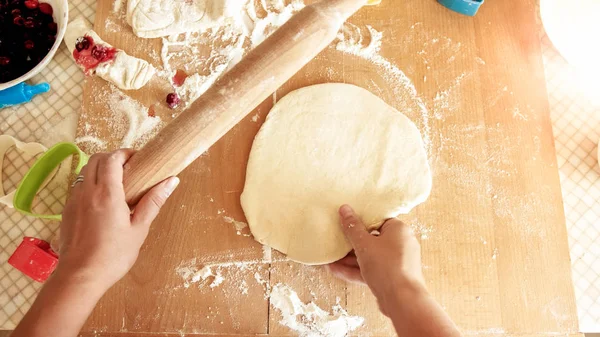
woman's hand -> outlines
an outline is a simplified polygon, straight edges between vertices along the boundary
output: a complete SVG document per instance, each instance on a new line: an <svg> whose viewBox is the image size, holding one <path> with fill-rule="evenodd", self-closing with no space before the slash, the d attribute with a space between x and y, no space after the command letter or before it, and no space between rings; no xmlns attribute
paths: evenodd
<svg viewBox="0 0 600 337"><path fill-rule="evenodd" d="M366 283L377 298L381 309L387 316L389 310L386 306L386 299L391 299L402 289L409 289L417 291L425 291L425 281L422 273L420 245L409 227L397 219L388 219L379 230L379 236L370 234L361 220L349 205L344 205L339 209L341 227L354 250L347 256L341 260L329 265L330 271L340 278L353 282Z"/></svg>
<svg viewBox="0 0 600 337"><path fill-rule="evenodd" d="M361 220L348 205L343 205L339 211L342 229L355 251L343 259L328 266L332 272L342 278L350 281L366 283L374 294L383 313L391 319L398 335L406 337L436 336L443 337L460 337L461 335L456 326L442 308L428 292L426 288L421 265L420 245L408 226L396 219L387 220L379 230L379 235L370 234Z"/></svg>
<svg viewBox="0 0 600 337"><path fill-rule="evenodd" d="M126 202L123 184L123 167L127 161L135 152L131 150L122 149L111 153L93 155L81 173L84 181L75 185L64 209L60 235L60 258L56 273L64 276L75 277L84 282L92 282L105 291L124 276L131 268L137 259L140 249L147 236L150 225L167 199L178 185L179 179L175 177L167 179L150 190L140 201L132 213Z"/></svg>
<svg viewBox="0 0 600 337"><path fill-rule="evenodd" d="M47 281L30 309L11 336L17 337L76 336L97 303L106 291L130 270L137 258L140 249L148 233L150 225L167 199L179 183L178 178L169 178L151 189L141 200L132 214L126 202L123 184L123 166L135 151L129 150L120 150L109 154L97 154L91 157L89 162L82 171L83 182L76 183L63 212L63 221L61 225L59 263L55 272Z"/></svg>

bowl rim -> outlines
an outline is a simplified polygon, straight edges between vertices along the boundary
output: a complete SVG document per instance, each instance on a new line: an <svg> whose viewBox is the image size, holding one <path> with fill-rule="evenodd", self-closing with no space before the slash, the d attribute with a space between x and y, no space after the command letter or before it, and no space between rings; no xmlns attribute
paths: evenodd
<svg viewBox="0 0 600 337"><path fill-rule="evenodd" d="M64 23L57 32L55 42L52 47L48 53L36 66L26 73L17 78L5 83L0 83L0 90L4 90L12 87L16 85L29 79L39 73L51 60L55 55L63 40L67 27L69 19L69 5L68 0L60 0L63 4L64 11L61 13L64 17Z"/></svg>

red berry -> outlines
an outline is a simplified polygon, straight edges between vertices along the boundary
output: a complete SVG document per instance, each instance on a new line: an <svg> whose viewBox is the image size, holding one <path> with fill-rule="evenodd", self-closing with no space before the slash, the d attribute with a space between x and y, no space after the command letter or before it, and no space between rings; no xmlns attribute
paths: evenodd
<svg viewBox="0 0 600 337"><path fill-rule="evenodd" d="M48 15L52 15L53 13L53 9L51 5L47 3L40 3L39 6L39 10L43 13Z"/></svg>
<svg viewBox="0 0 600 337"><path fill-rule="evenodd" d="M24 43L25 48L28 49L33 49L35 45L33 41L31 40L26 40Z"/></svg>
<svg viewBox="0 0 600 337"><path fill-rule="evenodd" d="M115 48L111 48L101 45L94 45L92 48L91 53L90 53L92 57L100 62L105 62L114 59L116 53L116 49Z"/></svg>
<svg viewBox="0 0 600 337"><path fill-rule="evenodd" d="M87 36L83 36L85 37L81 37L76 40L76 45L75 47L78 52L89 49L89 48L91 44L90 38Z"/></svg>
<svg viewBox="0 0 600 337"><path fill-rule="evenodd" d="M13 17L17 16L21 16L22 13L20 9L13 9L11 12L11 13L13 16Z"/></svg>
<svg viewBox="0 0 600 337"><path fill-rule="evenodd" d="M36 24L36 23L33 18L28 17L24 22L24 26L27 28L35 28Z"/></svg>
<svg viewBox="0 0 600 337"><path fill-rule="evenodd" d="M23 26L25 22L25 20L20 16L16 16L15 18L14 16L13 23L18 26Z"/></svg>
<svg viewBox="0 0 600 337"><path fill-rule="evenodd" d="M38 0L26 0L25 2L24 0L24 5L29 9L34 9L38 8L39 4Z"/></svg>
<svg viewBox="0 0 600 337"><path fill-rule="evenodd" d="M50 22L52 23L48 23L48 26L47 24L48 29L51 33L56 34L57 30L57 28L58 28L56 23L54 22Z"/></svg>
<svg viewBox="0 0 600 337"><path fill-rule="evenodd" d="M9 64L10 62L10 58L8 57L0 57L0 66L5 66Z"/></svg>
<svg viewBox="0 0 600 337"><path fill-rule="evenodd" d="M177 107L177 106L180 102L180 99L176 93L171 93L167 95L166 99L166 103L167 103L169 107L173 109Z"/></svg>

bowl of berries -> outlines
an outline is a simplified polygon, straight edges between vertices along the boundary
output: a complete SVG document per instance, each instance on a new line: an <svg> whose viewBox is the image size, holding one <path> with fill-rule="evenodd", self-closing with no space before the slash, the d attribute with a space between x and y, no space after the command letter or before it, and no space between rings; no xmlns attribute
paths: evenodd
<svg viewBox="0 0 600 337"><path fill-rule="evenodd" d="M68 0L0 0L0 90L12 87L30 78L38 73L50 62L60 45L66 30L68 18Z"/></svg>

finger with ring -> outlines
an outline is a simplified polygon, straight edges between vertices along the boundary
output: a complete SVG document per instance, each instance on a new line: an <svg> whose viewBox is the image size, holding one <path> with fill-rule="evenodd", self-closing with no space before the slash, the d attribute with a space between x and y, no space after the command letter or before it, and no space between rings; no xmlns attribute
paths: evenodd
<svg viewBox="0 0 600 337"><path fill-rule="evenodd" d="M84 177L81 175L79 175L72 184L71 187L74 188L78 183L82 183L84 181Z"/></svg>

